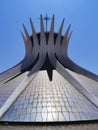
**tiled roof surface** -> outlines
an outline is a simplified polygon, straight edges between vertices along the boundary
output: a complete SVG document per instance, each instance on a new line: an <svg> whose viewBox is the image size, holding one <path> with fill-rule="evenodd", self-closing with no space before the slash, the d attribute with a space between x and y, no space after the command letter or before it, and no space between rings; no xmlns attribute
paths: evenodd
<svg viewBox="0 0 98 130"><path fill-rule="evenodd" d="M67 121L73 121L94 120L98 119L98 108L93 104L78 91L65 79L55 70L53 70L53 77L52 81L50 81L46 71L44 70L39 72L37 75L32 81L20 95L17 99L11 106L0 120L3 121L23 122L51 122L60 121L58 122ZM98 82L77 74L71 71L69 71L70 74L81 83L90 90L91 90L91 92L97 96L98 94L98 87L97 89ZM13 87L16 88L19 83L25 75L25 73L6 83L2 86L0 88L7 88L7 92L6 90L5 93L2 93L3 89L0 90L1 93L4 94L2 97L9 93L10 95L10 90L14 90ZM8 88L10 87L11 89Z"/></svg>

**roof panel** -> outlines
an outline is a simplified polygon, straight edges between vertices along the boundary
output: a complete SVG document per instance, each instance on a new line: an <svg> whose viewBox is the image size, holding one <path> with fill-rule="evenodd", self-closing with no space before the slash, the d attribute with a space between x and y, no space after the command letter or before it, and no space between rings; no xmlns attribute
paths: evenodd
<svg viewBox="0 0 98 130"><path fill-rule="evenodd" d="M60 121L58 122L67 121L72 121L92 120L98 119L98 109L80 93L66 80L55 70L53 72L53 79L54 80L50 81L45 70L41 71L38 74L32 81L29 85L24 91L17 99L15 102L8 110L1 119L1 121L26 122L51 122Z"/></svg>

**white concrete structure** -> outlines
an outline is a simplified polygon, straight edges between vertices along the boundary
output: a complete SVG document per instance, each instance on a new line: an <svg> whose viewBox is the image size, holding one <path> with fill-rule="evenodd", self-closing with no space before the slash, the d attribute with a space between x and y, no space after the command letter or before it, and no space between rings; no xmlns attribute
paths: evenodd
<svg viewBox="0 0 98 130"><path fill-rule="evenodd" d="M36 33L32 20L30 18L30 22L32 31L32 35L30 36L25 26L23 25L24 30L25 34L21 32L23 39L25 47L25 51L26 51L24 59L17 65L1 74L0 75L0 88L2 93L3 89L7 83L8 88L9 87L8 83L12 83L13 80L21 75L25 74L24 78L21 80L14 90L8 97L4 102L1 101L0 115L1 121L18 121L18 120L6 118L9 114L6 115L6 112L10 111L10 109L13 105L19 98L26 89L32 84L32 88L34 83L33 80L37 77L36 73L40 75L41 71L43 71L42 78L45 74L44 70L47 70L48 74L48 76L50 72L51 82L47 81L49 85L50 84L56 82L53 80L52 82L52 75L53 69L56 74L58 72L62 77L62 81L65 80L65 91L66 89L66 84L70 84L69 86L75 89L74 91L76 91L88 102L90 102L90 111L91 113L91 109L94 113L94 108L96 114L94 119L98 119L98 98L92 90L87 87L91 84L86 85L84 80L82 84L79 78L80 75L84 77L81 77L82 80L84 78L89 80L87 82L92 82L94 83L92 87L94 86L96 87L92 88L95 90L98 85L98 75L94 74L74 63L68 56L68 46L70 38L72 34L72 30L70 33L70 30L71 24L66 31L64 36L63 37L62 32L64 21L65 20L62 21L58 34L54 32L54 15L52 18L51 27L49 32L45 32L44 28L43 19L41 15L40 17L40 33ZM40 115L40 113L37 120L37 112L36 115L36 120L35 117L31 119L31 116L34 116L34 112L30 112L29 117L25 119L21 119L21 121L25 122L26 121L35 121L33 122L41 121L43 122L48 121L53 121L51 113L50 115L51 119L47 117L47 119L43 117L41 118L43 119L39 119ZM54 116L56 122L57 121L65 121L90 120L91 120L91 116L88 116L88 120L86 117L82 119L73 118L69 119L69 117L66 117L67 115L63 118L63 117L59 119L58 118ZM49 114L48 112L44 112L44 115ZM69 111L66 110L66 114L68 114ZM40 78L38 78L38 82L40 82ZM25 102L25 98L22 102L23 103ZM70 101L74 103L73 99ZM65 111L62 110L60 114ZM76 111L76 113L80 113L77 110ZM44 103L44 100L42 100L42 103ZM66 105L64 105L64 108L66 108ZM84 115L86 109L83 112ZM43 116L43 112L41 113L42 115L40 116ZM64 101L63 99L62 103L62 105ZM15 84L16 80L13 85ZM28 107L27 105L26 110ZM84 101L83 104L85 104ZM75 110L74 113L75 115ZM55 114L54 112L53 115Z"/></svg>

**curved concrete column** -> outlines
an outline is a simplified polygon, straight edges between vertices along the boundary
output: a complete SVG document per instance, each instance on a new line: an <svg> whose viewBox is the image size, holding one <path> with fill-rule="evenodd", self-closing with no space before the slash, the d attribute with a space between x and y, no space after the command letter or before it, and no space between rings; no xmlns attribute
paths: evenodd
<svg viewBox="0 0 98 130"><path fill-rule="evenodd" d="M47 48L47 50L49 58L50 61L52 66L55 68L56 66L55 51L54 44L54 15L52 19L51 26L49 36Z"/></svg>
<svg viewBox="0 0 98 130"><path fill-rule="evenodd" d="M69 42L68 37L70 36L69 33L71 25L70 23L69 27L68 27L66 32L65 33L63 40L61 44L61 48L62 52L60 53L67 55L68 44Z"/></svg>
<svg viewBox="0 0 98 130"><path fill-rule="evenodd" d="M38 55L39 46L38 43L38 39L36 35L36 34L32 21L30 20L32 30L33 36L33 45L32 43L28 32L25 26L23 24L24 32L25 30L25 34L24 36L23 32L21 32L25 47L25 51L26 53L24 59L17 65L10 69L9 69L6 71L0 74L0 83L3 83L7 81L8 80L9 80L14 77L21 73L21 71L29 67L36 59Z"/></svg>
<svg viewBox="0 0 98 130"><path fill-rule="evenodd" d="M34 26L32 21L30 17L30 22L32 31L33 41L33 47L32 56L31 54L32 59L30 59L34 61L35 58L36 60L39 50L39 44L38 40Z"/></svg>
<svg viewBox="0 0 98 130"><path fill-rule="evenodd" d="M97 107L98 107L98 98L97 98L87 89L76 80L64 67L57 61L57 64L56 69L68 82L74 86L72 87L74 87L85 97Z"/></svg>
<svg viewBox="0 0 98 130"><path fill-rule="evenodd" d="M75 63L71 60L70 59L68 56L67 50L68 52L68 46L71 35L72 35L72 31L69 33L71 25L70 24L66 32L65 33L61 46L58 48L55 46L56 54L57 57L60 62L67 68L79 74L83 75L96 81L98 81L98 75L95 74L81 67Z"/></svg>
<svg viewBox="0 0 98 130"><path fill-rule="evenodd" d="M0 83L3 83L7 81L8 80L9 80L15 76L21 73L22 62L19 63L19 64L10 69L9 69L6 71L0 74Z"/></svg>
<svg viewBox="0 0 98 130"><path fill-rule="evenodd" d="M85 69L78 65L68 58L67 59L66 61L68 62L64 63L65 59L64 57L62 60L65 67L65 64L67 68L79 74L83 75L96 81L98 81L98 75L95 74Z"/></svg>
<svg viewBox="0 0 98 130"><path fill-rule="evenodd" d="M56 40L55 47L55 51L56 55L58 52L60 55L61 52L61 48L60 50L61 46L60 48L61 44L61 39L62 31L64 23L64 18L63 20L60 27Z"/></svg>
<svg viewBox="0 0 98 130"><path fill-rule="evenodd" d="M40 18L40 23L41 21L40 25L41 23L41 28L40 41L39 54L39 58L37 62L32 69L28 75L29 77L33 75L31 74L33 74L41 69L45 61L46 55L46 41L44 29L43 20L41 15Z"/></svg>
<svg viewBox="0 0 98 130"><path fill-rule="evenodd" d="M23 24L24 32L25 30L26 39L23 33L22 32L23 41L24 39L25 49L25 57L22 64L22 70L29 66L30 62L30 60L32 52L33 47L32 44L29 34L25 26Z"/></svg>
<svg viewBox="0 0 98 130"><path fill-rule="evenodd" d="M38 74L36 73L34 74L30 77L27 76L29 72L26 72L26 74L24 78L19 85L15 90L4 104L0 109L0 119L4 114L11 106L16 100L20 95L26 88L29 83L30 85L30 81L31 82L33 78L36 78L34 77Z"/></svg>

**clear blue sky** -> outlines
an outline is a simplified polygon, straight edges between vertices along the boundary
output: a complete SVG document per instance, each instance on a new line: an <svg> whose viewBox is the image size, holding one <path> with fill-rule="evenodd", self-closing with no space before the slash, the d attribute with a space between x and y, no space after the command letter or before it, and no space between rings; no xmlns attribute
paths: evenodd
<svg viewBox="0 0 98 130"><path fill-rule="evenodd" d="M31 35L31 32L29 18L31 17L34 23L37 32L38 30L39 32L39 22L38 18L41 13L44 17L46 13L51 17L54 13L55 15L55 31L57 32L61 23L62 19L65 18L65 23L63 32L65 31L67 26L71 23L72 24L71 29L73 30L73 34L70 41L69 48L69 57L75 62L79 65L97 74L98 74L98 0L1 0L0 3L0 72L2 72L10 68L18 63L24 58L25 52L23 41L19 30L23 30L22 24L24 23L28 29ZM48 25L49 27L50 25L50 21Z"/></svg>

